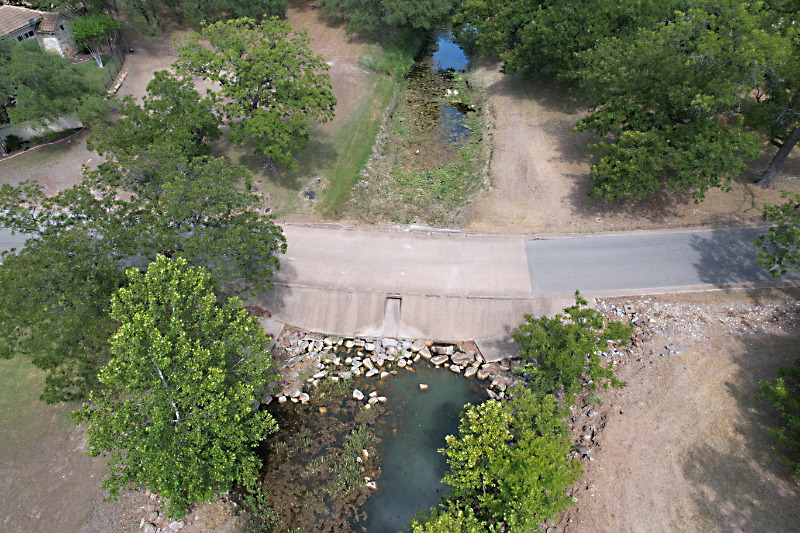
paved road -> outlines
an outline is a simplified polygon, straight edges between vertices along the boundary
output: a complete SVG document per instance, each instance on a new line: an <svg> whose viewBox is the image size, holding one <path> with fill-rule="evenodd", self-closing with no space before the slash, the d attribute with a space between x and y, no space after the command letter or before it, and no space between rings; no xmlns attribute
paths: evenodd
<svg viewBox="0 0 800 533"><path fill-rule="evenodd" d="M551 239L530 241L521 236L474 235L457 232L383 230L293 225L283 227L289 245L280 270L273 279L277 288L255 298L253 303L269 309L278 320L310 330L342 335L387 335L407 338L466 339L495 339L495 347L484 345L481 349L499 356L511 349L505 345L511 332L520 322L523 314L552 315L571 303L574 290L601 295L617 291L657 290L774 281L756 262L756 250L750 242L765 230L754 228L709 231L621 233L603 236L561 236ZM20 245L21 239L0 231L0 248Z"/></svg>
<svg viewBox="0 0 800 533"><path fill-rule="evenodd" d="M718 285L773 281L772 277L756 263L757 250L752 244L753 239L763 234L765 228L739 228L733 229L669 233L639 232L635 234L622 233L595 237L561 238L525 242L532 289L533 293L559 293L575 291L594 292L705 285Z"/></svg>

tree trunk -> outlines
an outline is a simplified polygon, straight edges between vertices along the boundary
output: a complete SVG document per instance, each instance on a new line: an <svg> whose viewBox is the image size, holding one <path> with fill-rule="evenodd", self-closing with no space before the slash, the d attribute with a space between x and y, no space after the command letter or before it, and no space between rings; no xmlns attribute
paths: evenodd
<svg viewBox="0 0 800 533"><path fill-rule="evenodd" d="M760 178L754 183L762 188L767 189L771 188L773 180L780 172L784 164L786 159L794 146L800 139L800 126L796 126L792 131L788 138L783 142L778 151Z"/></svg>

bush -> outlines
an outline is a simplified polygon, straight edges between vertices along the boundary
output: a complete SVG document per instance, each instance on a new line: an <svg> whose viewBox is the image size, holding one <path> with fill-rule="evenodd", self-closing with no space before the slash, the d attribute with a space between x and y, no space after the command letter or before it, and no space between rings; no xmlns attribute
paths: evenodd
<svg viewBox="0 0 800 533"><path fill-rule="evenodd" d="M53 142L59 139L61 133L57 131L49 130L42 135L42 136L45 142Z"/></svg>
<svg viewBox="0 0 800 533"><path fill-rule="evenodd" d="M13 134L6 136L5 139L6 148L9 153L13 151L17 150L22 147L23 140L19 137Z"/></svg>
<svg viewBox="0 0 800 533"><path fill-rule="evenodd" d="M520 358L525 362L515 369L515 373L526 376L532 387L543 393L563 392L568 396L566 403L571 404L573 395L581 389L579 378L585 373L593 382L593 389L599 381L606 389L609 384L618 388L626 385L614 377L612 366L601 366L599 354L606 350L608 341L630 338L632 327L615 321L605 325L603 316L600 312L586 307L587 302L577 290L575 294L576 301L575 305L565 309L565 314L559 314L552 318L543 317L534 320L529 314L524 316L526 321L512 337L522 347Z"/></svg>
<svg viewBox="0 0 800 533"><path fill-rule="evenodd" d="M759 397L771 403L780 413L782 422L781 427L769 429L769 433L777 439L783 452L782 460L793 470L795 476L800 477L800 359L797 359L792 367L781 368L774 385L767 381L763 380L759 382Z"/></svg>
<svg viewBox="0 0 800 533"><path fill-rule="evenodd" d="M549 517L560 513L572 503L566 492L583 471L580 462L568 458L571 445L568 436L568 428L563 420L570 412L558 403L552 395L543 395L522 387L511 389L516 398L505 403L492 400L478 406L467 405L462 417L458 437L446 436L447 447L441 451L446 456L450 469L443 481L455 489L446 497L447 503L457 509L473 511L478 521L485 523L486 531L501 530L508 533L529 532Z"/></svg>
<svg viewBox="0 0 800 533"><path fill-rule="evenodd" d="M404 31L397 30L393 39L385 39L379 44L374 44L367 47L366 51L358 60L358 66L363 69L372 72L389 75L396 79L403 78L411 69L415 62L414 58L421 48L424 41L424 33L412 30Z"/></svg>
<svg viewBox="0 0 800 533"><path fill-rule="evenodd" d="M475 517L471 509L469 508L463 510L451 505L448 509L440 511L432 509L429 518L423 515L411 521L412 533L483 533L485 530L485 525L479 521Z"/></svg>

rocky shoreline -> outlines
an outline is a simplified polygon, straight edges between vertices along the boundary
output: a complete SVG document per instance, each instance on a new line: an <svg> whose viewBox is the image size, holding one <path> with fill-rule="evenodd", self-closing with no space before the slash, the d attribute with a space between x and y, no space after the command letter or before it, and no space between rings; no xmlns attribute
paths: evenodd
<svg viewBox="0 0 800 533"><path fill-rule="evenodd" d="M486 390L489 398L504 398L506 390L518 382L518 378L511 373L512 361L507 358L499 362L486 362L473 340L458 343L416 339L401 339L385 337L347 337L329 336L301 330L287 325L278 338L272 355L280 362L279 371L284 377L271 394L265 394L261 401L266 404L274 400L283 403L288 401L305 404L309 401L309 391L325 380L337 382L360 376L381 380L401 372L415 372L414 365L424 359L437 368L444 368L456 373L486 381ZM373 396L365 401L364 408L368 409L381 400Z"/></svg>

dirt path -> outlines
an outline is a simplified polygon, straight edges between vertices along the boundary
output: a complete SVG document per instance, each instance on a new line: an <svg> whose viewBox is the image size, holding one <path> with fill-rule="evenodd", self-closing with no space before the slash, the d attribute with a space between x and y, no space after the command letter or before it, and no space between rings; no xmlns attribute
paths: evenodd
<svg viewBox="0 0 800 533"><path fill-rule="evenodd" d="M539 76L531 80L500 75L497 61L482 59L477 66L479 75L491 89L490 102L494 110L493 153L490 169L492 188L475 204L465 229L482 232L520 234L605 231L697 226L706 224L725 225L748 223L760 219L763 203L779 203L781 188L800 192L800 179L788 179L800 175L800 153L793 153L773 190L765 191L750 184L767 164L774 150L768 148L765 156L753 163L750 170L735 181L731 192L710 191L705 201L697 206L687 194L661 193L642 201L628 201L609 204L602 202L589 203L586 191L590 184L589 171L592 160L587 146L593 139L592 135L573 133L574 124L585 114L584 106L578 98L559 87L547 76Z"/></svg>
<svg viewBox="0 0 800 533"><path fill-rule="evenodd" d="M651 336L617 369L629 386L619 391L601 394L606 398L595 417L587 417L582 409L574 425L579 432L584 424L605 426L595 440L592 461L584 460L586 472L575 495L579 502L554 530L572 533L593 532L787 532L800 530L800 509L797 505L800 490L771 448L775 443L765 430L778 422L774 409L755 397L759 379L775 379L778 367L790 365L800 354L797 295L734 292L658 296L658 299L611 299L599 307L608 312L610 305L634 304L641 316L654 319ZM787 295L792 297L790 305L783 303Z"/></svg>

